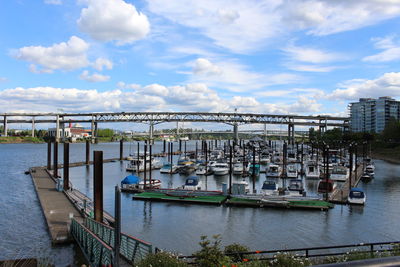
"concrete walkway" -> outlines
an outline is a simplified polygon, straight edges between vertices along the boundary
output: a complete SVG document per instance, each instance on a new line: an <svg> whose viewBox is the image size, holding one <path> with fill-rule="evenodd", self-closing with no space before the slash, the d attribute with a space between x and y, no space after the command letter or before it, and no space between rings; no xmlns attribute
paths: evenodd
<svg viewBox="0 0 400 267"><path fill-rule="evenodd" d="M56 190L56 184L45 168L32 168L30 171L33 182L46 220L53 244L63 244L73 242L72 238L69 234L69 227L72 216L80 222L83 221L82 216L72 203L68 199L64 193Z"/></svg>

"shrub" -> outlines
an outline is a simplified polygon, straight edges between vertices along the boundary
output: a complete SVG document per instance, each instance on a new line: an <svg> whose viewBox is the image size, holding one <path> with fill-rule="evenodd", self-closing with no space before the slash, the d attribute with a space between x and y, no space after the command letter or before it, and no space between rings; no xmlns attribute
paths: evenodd
<svg viewBox="0 0 400 267"><path fill-rule="evenodd" d="M188 265L184 262L181 260L177 258L177 256L171 253L163 252L158 252L160 253L150 254L136 265L135 263L135 267L187 267Z"/></svg>
<svg viewBox="0 0 400 267"><path fill-rule="evenodd" d="M199 242L201 249L193 254L196 258L196 262L199 267L211 267L222 266L224 265L229 266L230 258L225 256L220 246L221 240L219 235L214 235L213 237L214 241L212 242L208 240L207 236L201 236L201 241Z"/></svg>
<svg viewBox="0 0 400 267"><path fill-rule="evenodd" d="M229 255L227 256L230 257L232 261L236 262L241 261L243 260L244 256L243 256L239 253L237 252L248 252L249 250L249 248L243 245L236 243L234 243L229 245L224 248L224 253L226 254L230 254L235 253L237 254ZM244 257L248 258L248 256L246 256Z"/></svg>

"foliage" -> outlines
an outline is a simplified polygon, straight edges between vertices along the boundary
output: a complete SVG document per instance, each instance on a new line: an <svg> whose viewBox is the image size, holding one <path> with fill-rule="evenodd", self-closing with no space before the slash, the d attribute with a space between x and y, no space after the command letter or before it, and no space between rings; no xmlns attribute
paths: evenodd
<svg viewBox="0 0 400 267"><path fill-rule="evenodd" d="M229 266L230 258L225 256L221 248L221 240L220 235L214 235L213 237L214 241L212 242L208 240L207 236L201 236L201 240L199 243L201 249L192 255L196 257L196 261L199 267L210 267L221 266L225 265Z"/></svg>
<svg viewBox="0 0 400 267"><path fill-rule="evenodd" d="M236 262L241 261L243 260L243 256L239 253L237 252L249 252L249 248L248 247L237 243L234 243L229 245L224 248L224 253L226 254L233 254L233 255L229 255L232 261ZM232 253L237 253L235 254Z"/></svg>
<svg viewBox="0 0 400 267"><path fill-rule="evenodd" d="M311 265L310 261L308 259L296 257L296 256L289 253L276 253L278 254L274 255L274 259L270 262L269 266L278 267L292 267L303 266L307 266Z"/></svg>
<svg viewBox="0 0 400 267"><path fill-rule="evenodd" d="M391 117L387 123L385 128L383 132L382 133L382 139L387 142L400 142L400 121L395 119L394 117Z"/></svg>
<svg viewBox="0 0 400 267"><path fill-rule="evenodd" d="M153 254L148 254L145 259L144 259L138 263L135 267L185 267L189 266L185 262L181 260L175 255L171 253L165 252L161 252Z"/></svg>
<svg viewBox="0 0 400 267"><path fill-rule="evenodd" d="M115 133L114 130L107 128L105 129L98 129L96 135L98 137L112 137L114 134Z"/></svg>

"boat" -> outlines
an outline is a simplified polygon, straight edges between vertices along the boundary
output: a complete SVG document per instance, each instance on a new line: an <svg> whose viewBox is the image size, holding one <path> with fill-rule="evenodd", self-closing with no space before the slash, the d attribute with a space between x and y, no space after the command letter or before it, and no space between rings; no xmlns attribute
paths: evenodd
<svg viewBox="0 0 400 267"><path fill-rule="evenodd" d="M319 165L312 161L310 162L308 162L305 170L305 174L306 178L311 179L319 179L320 177L320 170Z"/></svg>
<svg viewBox="0 0 400 267"><path fill-rule="evenodd" d="M368 164L365 168L365 173L372 177L375 175L375 166L372 164Z"/></svg>
<svg viewBox="0 0 400 267"><path fill-rule="evenodd" d="M202 165L199 165L195 172L197 176L198 175L205 175L207 171L206 166Z"/></svg>
<svg viewBox="0 0 400 267"><path fill-rule="evenodd" d="M177 172L177 168L179 168L175 165L173 165L169 163L164 164L161 168L160 171L160 173L162 173L173 174Z"/></svg>
<svg viewBox="0 0 400 267"><path fill-rule="evenodd" d="M288 189L291 194L293 193L301 195L303 195L304 191L304 187L303 182L301 179L291 179L289 182L289 184Z"/></svg>
<svg viewBox="0 0 400 267"><path fill-rule="evenodd" d="M337 186L335 182L330 179L322 179L324 180L320 180L318 184L318 193L332 193L333 191L336 187Z"/></svg>
<svg viewBox="0 0 400 267"><path fill-rule="evenodd" d="M244 167L242 162L238 162L234 164L233 167L233 174L235 175L239 175L243 173L245 171L243 170L247 171Z"/></svg>
<svg viewBox="0 0 400 267"><path fill-rule="evenodd" d="M184 175L189 175L195 171L195 164L193 163L189 164L186 164L182 166L180 166L177 170L178 173Z"/></svg>
<svg viewBox="0 0 400 267"><path fill-rule="evenodd" d="M149 180L146 180L146 188L150 188L148 189L155 188L160 188L162 183L161 180L157 179L153 179ZM140 189L144 189L145 188L145 184L144 180L141 180L138 185L139 190Z"/></svg>
<svg viewBox="0 0 400 267"><path fill-rule="evenodd" d="M260 165L258 164L252 165L254 164L250 164L249 169L249 171L248 171L250 175L253 175L253 167L254 169L254 174L255 176L259 176L260 174Z"/></svg>
<svg viewBox="0 0 400 267"><path fill-rule="evenodd" d="M138 191L143 190L145 189L145 185L144 180L141 180L140 177L133 175L129 175L124 178L121 182L121 189L124 191ZM146 180L146 187L147 189L154 188L160 188L161 186L161 181L158 179L153 179L151 180Z"/></svg>
<svg viewBox="0 0 400 267"><path fill-rule="evenodd" d="M361 177L361 181L366 182L367 182L371 181L372 177L373 176L371 176L366 173L364 173Z"/></svg>
<svg viewBox="0 0 400 267"><path fill-rule="evenodd" d="M217 176L227 175L229 172L229 167L227 163L221 163L223 162L218 163L218 162L214 165L213 169L214 175Z"/></svg>
<svg viewBox="0 0 400 267"><path fill-rule="evenodd" d="M270 164L266 172L266 177L279 178L281 175L282 171L280 166L275 164Z"/></svg>
<svg viewBox="0 0 400 267"><path fill-rule="evenodd" d="M238 186L238 187L243 185L244 189L244 193L246 194L250 192L250 189L248 181L245 180L247 179L241 179L243 180L232 183L232 187L235 187L235 185Z"/></svg>
<svg viewBox="0 0 400 267"><path fill-rule="evenodd" d="M189 190L201 190L201 186L202 184L200 180L197 176L191 176L187 178L186 177L185 183L182 187L182 189Z"/></svg>
<svg viewBox="0 0 400 267"><path fill-rule="evenodd" d="M336 166L334 166L330 174L330 179L336 181L344 182L345 181L349 178L349 170L346 166L342 166L338 165Z"/></svg>
<svg viewBox="0 0 400 267"><path fill-rule="evenodd" d="M364 205L366 200L366 195L363 191L362 189L358 188L352 188L349 193L348 198L348 202L349 204L353 204Z"/></svg>
<svg viewBox="0 0 400 267"><path fill-rule="evenodd" d="M263 184L261 190L262 194L267 195L278 195L278 187L275 181L269 180L265 180Z"/></svg>
<svg viewBox="0 0 400 267"><path fill-rule="evenodd" d="M297 178L298 176L298 172L296 166L297 165L291 164L287 166L287 177L290 178Z"/></svg>

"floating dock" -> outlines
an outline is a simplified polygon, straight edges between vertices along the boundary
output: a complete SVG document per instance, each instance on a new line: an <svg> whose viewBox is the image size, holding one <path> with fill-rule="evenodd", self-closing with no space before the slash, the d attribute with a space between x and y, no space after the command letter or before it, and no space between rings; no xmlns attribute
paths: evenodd
<svg viewBox="0 0 400 267"><path fill-rule="evenodd" d="M348 200L349 190L349 179L347 179L341 187L337 187L332 193L329 198L330 203L342 204L346 204L348 203L347 198ZM351 177L352 177L351 181L352 187L356 187L358 184L363 174L363 165L361 165L357 167L357 178L354 170L354 172L353 172Z"/></svg>
<svg viewBox="0 0 400 267"><path fill-rule="evenodd" d="M69 234L69 225L73 216L79 222L83 221L83 218L80 213L70 201L64 193L56 190L56 183L46 169L40 167L38 168L31 168L30 172L39 201L42 207L42 209L48 228L51 238L53 244L65 244L73 241Z"/></svg>
<svg viewBox="0 0 400 267"><path fill-rule="evenodd" d="M157 192L142 192L144 193L135 194L132 198L135 200L140 200L161 201L165 201L196 204L203 204L220 205L226 200L227 196L219 195L189 195L191 194L183 195L172 195L167 193Z"/></svg>

